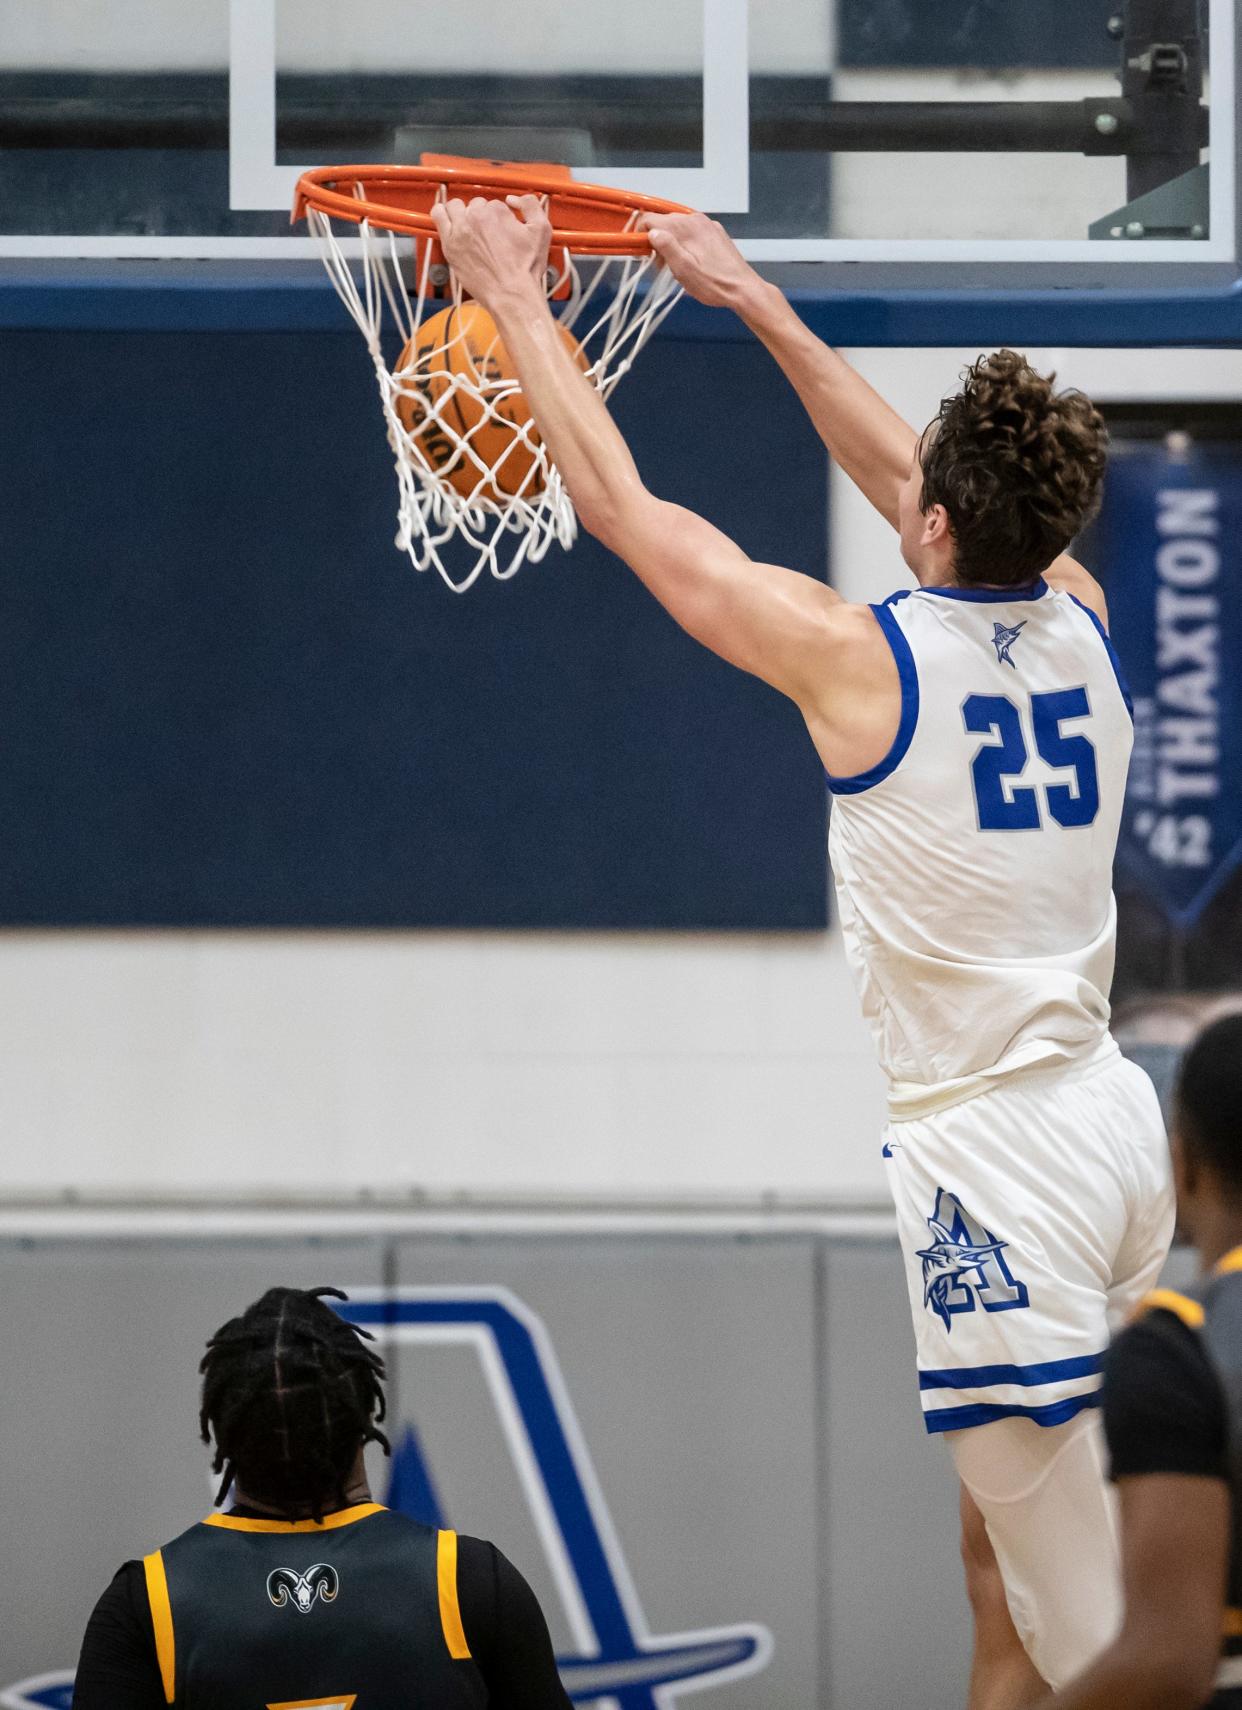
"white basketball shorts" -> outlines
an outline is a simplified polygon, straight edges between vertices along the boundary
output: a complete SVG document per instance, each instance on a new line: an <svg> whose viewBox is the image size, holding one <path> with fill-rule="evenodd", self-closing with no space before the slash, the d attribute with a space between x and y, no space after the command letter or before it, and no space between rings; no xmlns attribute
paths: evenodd
<svg viewBox="0 0 1242 1710"><path fill-rule="evenodd" d="M1107 1038L1087 1059L1024 1071L971 1099L926 1117L889 1124L883 1149L896 1208L916 1335L919 1390L928 1432L953 1431L1016 1416L1053 1426L1098 1403L1102 1361L1111 1330L1134 1310L1163 1267L1173 1230L1174 1210L1170 1160L1160 1106L1149 1078Z"/></svg>

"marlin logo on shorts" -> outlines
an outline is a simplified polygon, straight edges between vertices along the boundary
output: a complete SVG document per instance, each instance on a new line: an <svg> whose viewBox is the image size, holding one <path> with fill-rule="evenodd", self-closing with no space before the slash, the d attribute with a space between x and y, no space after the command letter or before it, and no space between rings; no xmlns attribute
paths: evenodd
<svg viewBox="0 0 1242 1710"><path fill-rule="evenodd" d="M975 1311L977 1305L990 1312L1023 1308L1030 1303L1026 1285L1015 1279L1002 1255L1008 1245L967 1213L955 1195L942 1188L938 1189L935 1208L926 1221L934 1238L930 1247L916 1251L923 1267L924 1305L944 1323L946 1331L951 1331L953 1314Z"/></svg>
<svg viewBox="0 0 1242 1710"><path fill-rule="evenodd" d="M1011 650L1027 620L1023 620L1015 626L1008 627L994 621L994 634L992 640L997 652L998 662L1008 663L1016 672L1016 666L1011 656Z"/></svg>

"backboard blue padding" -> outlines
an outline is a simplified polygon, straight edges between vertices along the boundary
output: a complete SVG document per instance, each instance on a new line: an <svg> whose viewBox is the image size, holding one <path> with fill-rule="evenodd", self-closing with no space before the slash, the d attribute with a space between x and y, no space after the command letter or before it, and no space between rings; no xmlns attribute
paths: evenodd
<svg viewBox="0 0 1242 1710"><path fill-rule="evenodd" d="M824 266L822 285L804 283L810 268L802 263L790 295L803 318L820 337L843 347L912 347L980 344L1125 347L1242 346L1242 280L1235 278L1219 285L1078 288L934 289L848 288L849 271ZM235 262L178 263L131 261L56 263L0 263L0 328L200 332L237 331L334 332L351 323L319 264L284 265ZM679 339L730 342L750 338L732 314L683 299L674 312L668 331Z"/></svg>
<svg viewBox="0 0 1242 1710"><path fill-rule="evenodd" d="M14 332L0 337L0 428L7 504L0 628L5 740L0 745L0 922L7 925L819 929L826 921L826 793L814 753L793 705L689 641L625 567L590 540L459 598L393 548L396 486L368 357L350 325L333 333ZM785 381L759 348L670 338L648 352L615 396L616 414L654 491L705 512L751 552L823 575L827 541L825 456Z"/></svg>

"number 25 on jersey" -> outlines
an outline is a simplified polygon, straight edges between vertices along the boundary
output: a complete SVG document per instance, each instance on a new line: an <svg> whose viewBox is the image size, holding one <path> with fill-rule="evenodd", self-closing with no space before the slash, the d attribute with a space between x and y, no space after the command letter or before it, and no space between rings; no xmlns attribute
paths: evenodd
<svg viewBox="0 0 1242 1710"><path fill-rule="evenodd" d="M1022 831L1039 829L1043 823L1042 795L1050 818L1066 829L1090 825L1098 814L1099 794L1095 747L1083 733L1065 734L1062 725L1091 715L1085 687L1030 695L1026 718L1016 701L999 694L970 694L962 705L965 731L995 738L979 747L971 766L979 829L985 831ZM1025 771L1032 745L1049 767L1073 770L1074 784L1047 784L1042 789L1006 783Z"/></svg>

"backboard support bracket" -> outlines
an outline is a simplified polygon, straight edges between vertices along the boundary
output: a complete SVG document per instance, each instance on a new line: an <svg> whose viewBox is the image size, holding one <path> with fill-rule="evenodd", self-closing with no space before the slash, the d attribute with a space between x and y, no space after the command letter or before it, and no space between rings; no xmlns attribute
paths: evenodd
<svg viewBox="0 0 1242 1710"><path fill-rule="evenodd" d="M1210 207L1208 167L1203 164L1131 201L1090 225L1090 236L1101 239L1206 239L1210 234Z"/></svg>

